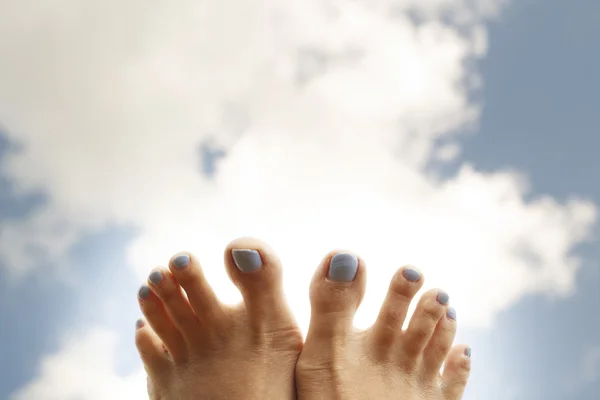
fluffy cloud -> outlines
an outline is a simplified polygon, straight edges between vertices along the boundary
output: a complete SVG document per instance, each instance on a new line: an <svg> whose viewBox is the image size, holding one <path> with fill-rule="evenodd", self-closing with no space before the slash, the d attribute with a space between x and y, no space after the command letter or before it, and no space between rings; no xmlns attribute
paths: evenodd
<svg viewBox="0 0 600 400"><path fill-rule="evenodd" d="M419 2L419 10L430 18L417 22L396 10L410 10L417 3L363 2L209 2L151 6L132 0L99 4L68 2L62 7L44 8L31 1L8 2L2 11L0 49L9 56L0 68L0 118L23 149L4 160L3 168L21 193L38 189L48 194L49 203L25 220L3 226L0 249L9 270L16 277L36 267L36 256L64 263L67 250L83 231L100 229L108 223L136 224L142 232L129 249L130 260L142 278L150 267L181 248L197 251L206 262L210 275L226 301L238 299L220 267L220 249L233 235L250 234L270 240L285 260L288 282L306 282L323 252L336 245L358 250L371 264L371 287L382 287L395 268L406 262L418 264L430 277L429 283L445 285L468 323L487 324L494 312L516 301L523 293L539 291L570 292L578 262L569 251L585 237L596 215L593 205L576 199L562 205L548 197L526 202L524 178L508 171L484 175L466 164L454 178L443 181L425 173L423 167L432 160L456 158L460 149L451 132L475 124L479 110L468 98L476 73L465 68L465 62L486 52L483 20L494 8L457 2ZM228 152L212 180L200 175L199 147L207 142ZM465 29L445 24L430 10L451 10L472 14ZM367 324L381 295L368 296L363 323ZM305 298L304 286L289 284L290 298ZM296 309L302 322L307 322L306 302L298 301ZM440 149L435 146L442 136L449 145Z"/></svg>
<svg viewBox="0 0 600 400"><path fill-rule="evenodd" d="M490 325L496 312L511 305L526 293L543 292L564 295L572 290L579 261L571 250L588 236L597 211L591 203L574 198L562 204L549 197L530 198L525 178L509 170L485 175L466 163L453 178L442 180L424 171L428 162L458 158L461 145L453 132L475 127L480 109L469 96L481 83L468 62L486 54L485 19L497 15L503 0L357 1L213 1L152 4L137 0L85 3L66 0L50 8L32 0L8 0L0 5L0 120L23 150L3 159L2 171L16 183L17 192L42 191L48 195L48 203L23 220L1 226L0 256L16 282L37 267L40 258L65 265L70 246L84 233L113 223L139 226L141 234L129 246L128 258L142 280L150 268L181 249L193 250L202 258L209 278L225 301L239 300L221 266L221 250L230 238L247 234L267 239L280 254L285 264L287 293L303 328L308 320L307 286L315 264L332 247L347 247L360 253L369 262L369 292L357 321L362 327L372 321L388 280L398 266L410 262L424 270L431 285L447 288L464 324L475 326ZM200 173L199 148L209 145L228 153L219 163L216 175L208 179Z"/></svg>

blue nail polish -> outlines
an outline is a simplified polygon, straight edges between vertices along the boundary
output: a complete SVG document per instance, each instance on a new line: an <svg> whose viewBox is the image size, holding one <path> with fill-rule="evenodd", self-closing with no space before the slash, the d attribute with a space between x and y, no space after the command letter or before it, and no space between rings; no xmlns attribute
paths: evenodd
<svg viewBox="0 0 600 400"><path fill-rule="evenodd" d="M148 286L144 285L139 289L138 296L142 299L146 299L150 294L150 289Z"/></svg>
<svg viewBox="0 0 600 400"><path fill-rule="evenodd" d="M263 263L259 252L255 250L245 249L232 249L232 255L235 263L238 269L243 272L250 272L255 271L261 268Z"/></svg>
<svg viewBox="0 0 600 400"><path fill-rule="evenodd" d="M355 255L344 253L339 253L332 257L330 264L328 275L328 278L334 281L343 282L350 282L354 280L356 276L359 262L358 263L358 259Z"/></svg>
<svg viewBox="0 0 600 400"><path fill-rule="evenodd" d="M142 319L138 319L136 322L136 329L140 329L144 325L144 321Z"/></svg>
<svg viewBox="0 0 600 400"><path fill-rule="evenodd" d="M449 301L449 296L446 292L440 291L437 296L437 300L440 304L445 305L447 305Z"/></svg>
<svg viewBox="0 0 600 400"><path fill-rule="evenodd" d="M416 282L420 280L421 274L417 271L413 269L407 268L405 269L404 269L402 273L405 279L406 279L411 282Z"/></svg>
<svg viewBox="0 0 600 400"><path fill-rule="evenodd" d="M163 279L163 276L161 272L159 271L153 271L149 276L149 280L152 284L157 285L161 283Z"/></svg>
<svg viewBox="0 0 600 400"><path fill-rule="evenodd" d="M456 312L454 308L450 307L447 312L447 316L448 318L453 320L456 321Z"/></svg>
<svg viewBox="0 0 600 400"><path fill-rule="evenodd" d="M183 254L185 255L180 255L174 258L172 262L175 267L178 268L184 268L190 264L190 259L189 255Z"/></svg>
<svg viewBox="0 0 600 400"><path fill-rule="evenodd" d="M471 348L469 347L467 347L464 352L464 355L469 358L471 358Z"/></svg>

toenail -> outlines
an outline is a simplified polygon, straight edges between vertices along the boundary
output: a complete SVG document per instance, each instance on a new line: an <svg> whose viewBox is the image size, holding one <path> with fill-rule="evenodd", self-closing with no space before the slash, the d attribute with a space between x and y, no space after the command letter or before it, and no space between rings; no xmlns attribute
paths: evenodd
<svg viewBox="0 0 600 400"><path fill-rule="evenodd" d="M161 272L159 271L153 271L149 276L149 280L152 284L157 285L161 283L163 279L163 276Z"/></svg>
<svg viewBox="0 0 600 400"><path fill-rule="evenodd" d="M183 254L185 255L180 255L175 257L172 262L175 267L178 268L184 268L190 264L190 259L189 255Z"/></svg>
<svg viewBox="0 0 600 400"><path fill-rule="evenodd" d="M346 253L339 253L332 257L328 274L328 278L334 281L343 282L349 282L353 281L356 275L358 267L358 258L354 255Z"/></svg>
<svg viewBox="0 0 600 400"><path fill-rule="evenodd" d="M138 296L142 299L146 299L150 294L150 289L148 286L144 285L139 289Z"/></svg>
<svg viewBox="0 0 600 400"><path fill-rule="evenodd" d="M469 347L467 347L464 352L464 355L469 358L471 358L471 348Z"/></svg>
<svg viewBox="0 0 600 400"><path fill-rule="evenodd" d="M456 312L454 308L450 307L447 312L447 316L448 318L453 320L456 321Z"/></svg>
<svg viewBox="0 0 600 400"><path fill-rule="evenodd" d="M235 249L231 251L235 263L239 270L243 272L251 272L260 269L262 266L262 260L260 255L258 251L254 250L244 249Z"/></svg>
<svg viewBox="0 0 600 400"><path fill-rule="evenodd" d="M411 282L416 282L420 279L421 275L418 271L414 270L415 269L405 268L402 273L405 279L406 279Z"/></svg>
<svg viewBox="0 0 600 400"><path fill-rule="evenodd" d="M444 305L448 304L449 300L449 296L446 292L440 291L437 296L437 300L440 304Z"/></svg>
<svg viewBox="0 0 600 400"><path fill-rule="evenodd" d="M136 322L136 329L139 329L143 327L144 325L144 321L142 319L138 319Z"/></svg>

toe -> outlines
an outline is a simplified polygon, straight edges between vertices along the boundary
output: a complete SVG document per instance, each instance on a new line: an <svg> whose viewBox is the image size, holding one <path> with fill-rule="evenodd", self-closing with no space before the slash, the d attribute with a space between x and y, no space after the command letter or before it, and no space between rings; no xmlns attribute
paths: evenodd
<svg viewBox="0 0 600 400"><path fill-rule="evenodd" d="M401 347L403 356L408 357L410 361L420 357L426 345L432 336L440 319L446 314L447 305L449 300L448 296L445 292L435 289L428 291L421 297L407 329L402 336L402 340Z"/></svg>
<svg viewBox="0 0 600 400"><path fill-rule="evenodd" d="M175 361L181 361L186 359L186 349L183 337L177 328L175 327L162 302L152 291L148 286L144 285L139 289L138 298L142 312L155 333L160 339Z"/></svg>
<svg viewBox="0 0 600 400"><path fill-rule="evenodd" d="M372 332L375 343L383 345L387 347L391 345L401 332L405 320L407 315L410 303L415 295L422 286L424 281L421 274L414 267L406 266L397 271L391 281L389 289L378 317L372 329Z"/></svg>
<svg viewBox="0 0 600 400"><path fill-rule="evenodd" d="M461 399L469 377L471 364L471 348L465 345L457 345L452 348L446 360L442 377L442 385L445 400L457 400Z"/></svg>
<svg viewBox="0 0 600 400"><path fill-rule="evenodd" d="M169 270L162 268L156 268L150 274L148 278L148 285L162 302L173 323L182 334L187 341L193 341L201 330L199 328L199 322L186 297L180 285Z"/></svg>
<svg viewBox="0 0 600 400"><path fill-rule="evenodd" d="M241 238L233 241L227 246L224 254L225 262L229 276L240 291L253 328L259 331L284 328L295 326L295 322L288 307L283 290L281 264L279 259L271 248L263 242L253 238Z"/></svg>
<svg viewBox="0 0 600 400"><path fill-rule="evenodd" d="M424 351L423 362L423 371L427 378L432 378L437 377L444 361L452 345L456 331L456 311L452 308L448 308L445 316L440 319L430 340L426 346Z"/></svg>
<svg viewBox="0 0 600 400"><path fill-rule="evenodd" d="M203 329L215 324L224 319L224 310L216 295L205 278L197 258L188 253L179 253L172 257L169 263L169 268L176 280L183 289L187 295L188 300Z"/></svg>
<svg viewBox="0 0 600 400"><path fill-rule="evenodd" d="M364 262L355 255L347 252L331 252L325 258L317 269L313 277L310 289L310 297L312 310L310 324L307 339L315 337L320 338L334 338L345 335L351 330L355 313L364 295L366 280Z"/></svg>
<svg viewBox="0 0 600 400"><path fill-rule="evenodd" d="M136 322L136 328L135 343L146 370L152 380L164 375L169 364L161 341L152 330L145 322L145 321L141 319Z"/></svg>

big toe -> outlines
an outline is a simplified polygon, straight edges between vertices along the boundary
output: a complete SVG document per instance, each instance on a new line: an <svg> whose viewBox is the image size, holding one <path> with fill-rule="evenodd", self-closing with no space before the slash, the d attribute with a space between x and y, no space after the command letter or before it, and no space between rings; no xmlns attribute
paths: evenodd
<svg viewBox="0 0 600 400"><path fill-rule="evenodd" d="M317 269L313 277L310 289L310 297L312 310L310 325L307 337L307 342L313 337L332 339L344 336L351 330L355 313L364 295L366 280L364 262L357 256L348 252L335 251L328 254Z"/></svg>
<svg viewBox="0 0 600 400"><path fill-rule="evenodd" d="M259 330L272 329L281 329L287 326L291 327L296 325L286 301L283 289L281 264L279 259L272 249L262 241L252 238L240 238L231 242L226 248L224 257L229 276L241 292L252 326Z"/></svg>

